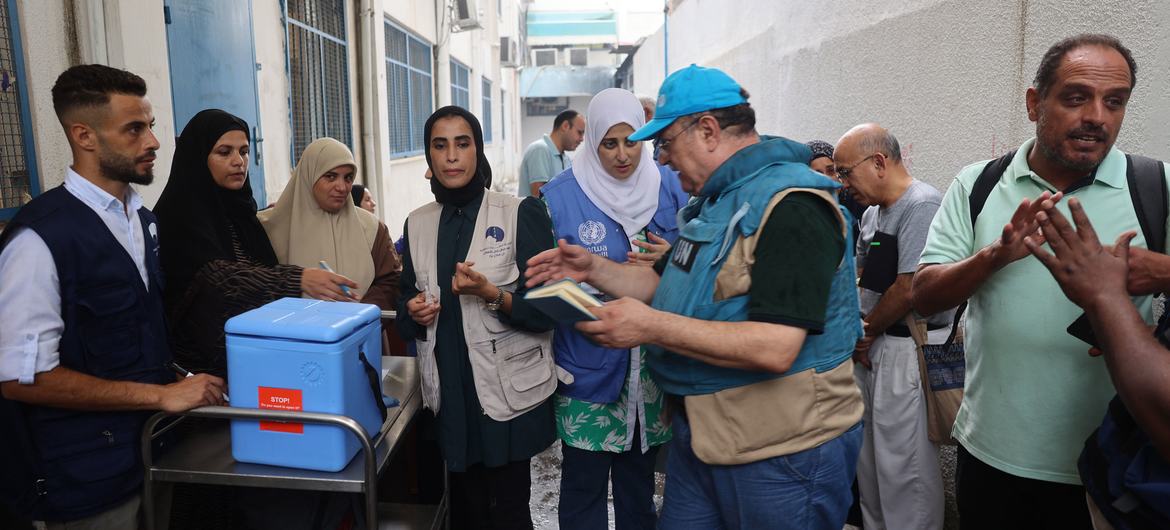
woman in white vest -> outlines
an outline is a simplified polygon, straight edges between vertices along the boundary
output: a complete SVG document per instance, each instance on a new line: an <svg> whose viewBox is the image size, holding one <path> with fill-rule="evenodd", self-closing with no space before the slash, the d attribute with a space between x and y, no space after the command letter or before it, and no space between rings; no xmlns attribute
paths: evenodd
<svg viewBox="0 0 1170 530"><path fill-rule="evenodd" d="M523 272L529 257L552 247L551 225L544 207L536 198L523 199L490 191L491 176L478 119L462 108L448 105L432 114L424 126L424 153L432 173L430 185L436 200L412 212L406 221L399 313L410 317L397 319L397 328L404 340L415 340L425 406L435 412L439 445L451 477L451 527L533 528L529 508L530 458L550 446L555 437L552 406L548 399L557 384L550 346L553 322L524 302Z"/></svg>

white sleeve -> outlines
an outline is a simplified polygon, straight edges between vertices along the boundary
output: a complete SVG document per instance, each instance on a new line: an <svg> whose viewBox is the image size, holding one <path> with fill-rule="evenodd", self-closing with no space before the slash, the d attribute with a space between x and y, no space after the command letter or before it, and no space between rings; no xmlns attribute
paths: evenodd
<svg viewBox="0 0 1170 530"><path fill-rule="evenodd" d="M35 374L53 369L59 364L59 344L64 325L61 315L61 303L59 281L54 261L47 245L34 231L18 227L10 240L0 253L0 381L18 380L23 384L32 384Z"/></svg>

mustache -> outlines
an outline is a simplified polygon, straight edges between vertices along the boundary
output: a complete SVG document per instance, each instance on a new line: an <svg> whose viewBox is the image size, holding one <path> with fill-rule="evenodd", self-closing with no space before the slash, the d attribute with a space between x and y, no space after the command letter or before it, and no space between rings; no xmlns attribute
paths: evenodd
<svg viewBox="0 0 1170 530"><path fill-rule="evenodd" d="M1107 136L1106 132L1102 126L1088 125L1082 125L1069 133L1068 137L1089 137L1103 141Z"/></svg>

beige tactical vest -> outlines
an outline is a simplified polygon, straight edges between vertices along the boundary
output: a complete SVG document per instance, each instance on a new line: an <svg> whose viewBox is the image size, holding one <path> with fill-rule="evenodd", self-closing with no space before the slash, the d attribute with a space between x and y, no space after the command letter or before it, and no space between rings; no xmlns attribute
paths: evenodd
<svg viewBox="0 0 1170 530"><path fill-rule="evenodd" d="M460 299L464 332L478 397L485 414L497 421L509 420L536 407L553 393L557 384L551 347L552 332L536 333L514 329L500 320L495 312L487 309L485 301L478 297L463 295ZM488 190L483 197L466 260L491 283L508 292L514 292L520 283L515 241L518 209L521 199ZM407 219L410 249L416 280L416 288L422 291L429 285L429 292L438 297L440 281L450 285L451 277L438 278L436 262L439 220L443 205L433 202L412 212ZM440 406L439 377L434 352L438 319L427 328L426 340L416 340L418 360L425 406L438 413Z"/></svg>

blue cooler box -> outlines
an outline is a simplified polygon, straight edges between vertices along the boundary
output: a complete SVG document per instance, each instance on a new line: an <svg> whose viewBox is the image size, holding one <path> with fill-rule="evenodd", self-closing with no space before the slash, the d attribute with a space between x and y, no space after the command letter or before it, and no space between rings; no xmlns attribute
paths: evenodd
<svg viewBox="0 0 1170 530"><path fill-rule="evenodd" d="M285 298L234 317L225 325L231 406L238 407L330 413L351 417L360 423L371 438L380 431L384 410L381 395L381 336L380 309L375 305ZM338 471L344 468L361 447L351 432L338 426L233 420L231 424L232 454L237 461L325 471ZM370 380L370 369L374 372L379 387L375 393Z"/></svg>

